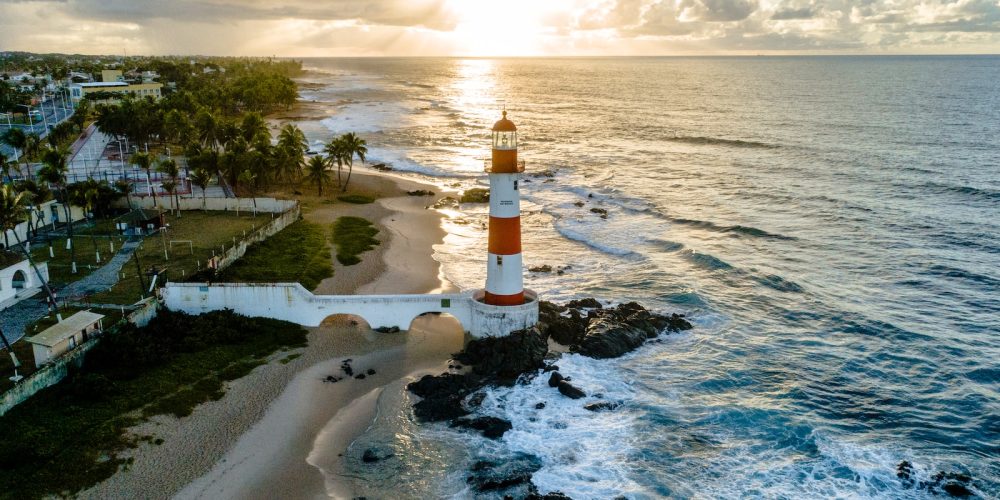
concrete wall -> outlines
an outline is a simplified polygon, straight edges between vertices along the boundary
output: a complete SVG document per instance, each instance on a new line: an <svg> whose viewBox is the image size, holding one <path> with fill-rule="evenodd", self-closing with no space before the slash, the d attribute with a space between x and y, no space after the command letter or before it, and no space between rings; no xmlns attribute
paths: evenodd
<svg viewBox="0 0 1000 500"><path fill-rule="evenodd" d="M283 213L297 207L299 203L293 200L282 200L271 198L224 198L210 197L203 200L201 197L180 197L180 210L238 211L251 213L254 209L254 203L256 199L256 211L266 213ZM139 198L133 197L131 201L132 207L150 209L154 208L154 201L152 197L145 197ZM157 197L155 206L165 209L174 205L174 199L167 200ZM116 206L127 207L127 202L124 198L116 202Z"/></svg>
<svg viewBox="0 0 1000 500"><path fill-rule="evenodd" d="M249 247L253 244L267 239L299 219L300 215L300 208L298 203L293 203L290 209L274 217L266 224L244 237L236 244L227 250L221 255L214 258L214 265L217 270L221 270L226 268L244 255Z"/></svg>
<svg viewBox="0 0 1000 500"><path fill-rule="evenodd" d="M32 227L40 228L50 226L53 221L53 215L60 222L65 220L65 213L62 205L52 200L50 200L36 207L36 210L31 213L32 222ZM19 224L14 228L5 232L5 238L0 238L0 244L14 246L17 241L26 242L29 230L28 220ZM74 222L81 220L85 218L85 214L83 209L72 205L69 210Z"/></svg>
<svg viewBox="0 0 1000 500"><path fill-rule="evenodd" d="M297 283L271 284L255 284L233 283L223 284L185 283L168 283L161 291L161 297L166 308L192 314L200 314L211 311L229 309L243 315L268 317L292 322L307 326L318 326L329 316L340 314L354 315L363 318L372 328L393 327L408 329L413 318L428 312L448 313L457 318L466 330L475 337L504 336L512 331L533 326L538 321L538 305L533 292L528 292L532 300L523 306L491 306L477 302L474 297L482 291L451 294L402 295L314 295Z"/></svg>
<svg viewBox="0 0 1000 500"><path fill-rule="evenodd" d="M46 263L37 263L38 273L30 266L28 260L26 259L18 263L0 270L0 302L2 302L13 299L19 294L23 294L27 291L43 287L42 282L38 276L39 272L45 281L48 281L49 273ZM20 289L14 289L13 284L14 277L20 272L19 278L23 276L24 282L24 286Z"/></svg>

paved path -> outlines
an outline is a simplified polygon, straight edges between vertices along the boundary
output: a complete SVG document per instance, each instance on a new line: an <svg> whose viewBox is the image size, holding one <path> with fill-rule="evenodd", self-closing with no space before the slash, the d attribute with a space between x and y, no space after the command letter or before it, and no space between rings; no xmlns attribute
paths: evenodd
<svg viewBox="0 0 1000 500"><path fill-rule="evenodd" d="M117 283L120 271L124 264L128 262L136 248L140 245L142 241L130 241L125 243L116 255L107 263L84 278L68 285L58 292L61 301L68 297L79 296L108 290ZM26 299L0 312L0 327L8 341L13 343L24 336L26 327L49 313L45 303L44 294Z"/></svg>

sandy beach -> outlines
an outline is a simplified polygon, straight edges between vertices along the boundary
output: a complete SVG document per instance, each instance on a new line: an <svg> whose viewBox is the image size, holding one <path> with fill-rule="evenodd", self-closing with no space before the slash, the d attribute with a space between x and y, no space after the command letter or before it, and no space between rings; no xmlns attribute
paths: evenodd
<svg viewBox="0 0 1000 500"><path fill-rule="evenodd" d="M319 327L309 329L308 347L274 354L268 363L230 384L224 398L198 406L190 416L178 419L161 415L133 429L134 434L163 440L159 445L144 441L126 455L134 459L128 467L80 495L85 498L333 498L351 496L328 471L337 470L337 454L329 450L345 449L371 423L382 388L406 378L445 370L450 354L463 348L464 336L461 325L453 318L427 315L414 320L409 332L379 334L345 316L331 317ZM329 226L339 216L354 215L378 221L380 246L364 255L359 265L344 267L334 260L335 274L317 285L316 294L371 293L424 293L455 288L441 278L440 266L433 258L433 245L441 243L444 233L439 212L426 209L437 197L408 196L405 191L436 188L389 174L354 172L351 189L379 195L376 203L360 205L304 199L303 218ZM376 373L361 380L345 376L340 365L348 357L356 374L372 368ZM344 378L334 384L324 380L330 375Z"/></svg>

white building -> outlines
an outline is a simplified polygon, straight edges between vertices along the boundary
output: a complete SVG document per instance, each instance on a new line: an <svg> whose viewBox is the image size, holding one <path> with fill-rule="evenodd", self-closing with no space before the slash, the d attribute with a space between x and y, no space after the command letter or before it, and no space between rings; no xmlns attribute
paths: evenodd
<svg viewBox="0 0 1000 500"><path fill-rule="evenodd" d="M102 321L105 316L89 311L80 311L38 334L24 340L31 343L36 367L44 364L84 343L102 330Z"/></svg>

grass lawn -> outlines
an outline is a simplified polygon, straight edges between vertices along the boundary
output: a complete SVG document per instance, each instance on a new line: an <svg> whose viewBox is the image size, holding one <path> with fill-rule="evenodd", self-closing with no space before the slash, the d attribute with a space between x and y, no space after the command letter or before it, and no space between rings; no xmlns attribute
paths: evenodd
<svg viewBox="0 0 1000 500"><path fill-rule="evenodd" d="M113 257L112 248L117 252L126 240L114 231L113 221L101 220L92 228L77 227L78 222L74 224L74 235L72 243L77 265L77 273L72 273L72 251L66 248L66 238L57 238L52 240L47 244L32 244L32 257L36 263L47 262L49 270L49 279L55 286L61 286L83 278L106 263ZM51 244L53 258L50 257L49 248ZM100 255L100 262L96 261L98 251Z"/></svg>
<svg viewBox="0 0 1000 500"><path fill-rule="evenodd" d="M298 282L311 291L324 279L333 275L333 271L327 233L323 227L318 224L300 219L268 239L250 247L244 256L222 272L217 279L221 281L244 282Z"/></svg>
<svg viewBox="0 0 1000 500"><path fill-rule="evenodd" d="M245 375L276 350L305 346L307 332L298 325L266 318L246 318L227 311L214 312L196 317L164 310L147 327L137 328L131 325L109 334L89 353L84 367L59 384L44 390L0 418L0 490L0 497L26 499L70 495L109 477L130 461L118 455L141 440L159 444L163 441L152 436L130 436L125 430L153 415L170 414L180 417L188 415L200 403L221 398L225 391L225 382Z"/></svg>
<svg viewBox="0 0 1000 500"><path fill-rule="evenodd" d="M357 264L361 261L359 254L371 250L381 242L373 237L379 232L371 222L363 218L350 216L338 218L333 227L333 241L337 248L337 260L345 266Z"/></svg>
<svg viewBox="0 0 1000 500"><path fill-rule="evenodd" d="M375 197L369 195L359 194L347 194L337 196L337 200L348 203L355 204L369 204L375 202Z"/></svg>
<svg viewBox="0 0 1000 500"><path fill-rule="evenodd" d="M170 227L165 236L157 235L146 237L140 249L136 252L143 274L142 279L148 290L151 278L147 273L154 266L159 270L167 269L159 276L160 283L167 281L182 281L205 267L212 256L220 254L224 245L228 250L243 234L270 222L270 214L259 214L255 218L248 211L237 217L234 212L194 211L184 211L180 218L167 214L165 220ZM141 299L142 295L134 257L123 268L124 278L109 291L96 294L88 298L91 303L132 304ZM163 255L166 242L167 258ZM192 250L185 241L191 241ZM179 242L171 245L170 241Z"/></svg>

